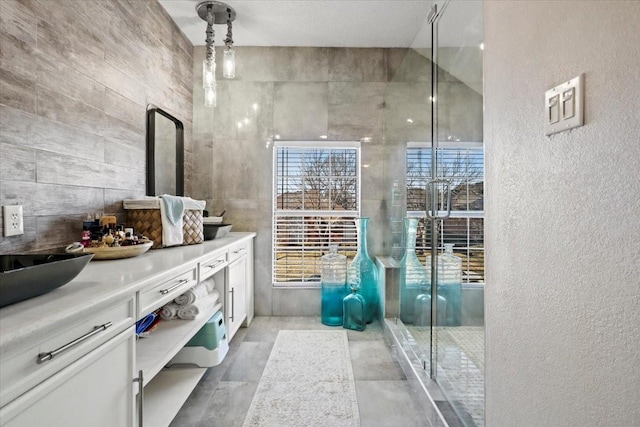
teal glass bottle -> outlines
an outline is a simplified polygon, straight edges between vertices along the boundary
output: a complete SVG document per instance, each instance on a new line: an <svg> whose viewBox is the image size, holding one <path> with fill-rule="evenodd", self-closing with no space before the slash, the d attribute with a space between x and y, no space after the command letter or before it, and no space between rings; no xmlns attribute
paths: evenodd
<svg viewBox="0 0 640 427"><path fill-rule="evenodd" d="M414 323L415 299L420 295L423 289L430 288L429 279L425 266L418 259L415 251L418 220L417 218L404 218L405 232L405 252L400 262L400 319L406 324L410 324Z"/></svg>
<svg viewBox="0 0 640 427"><path fill-rule="evenodd" d="M331 326L338 326L342 325L343 317L343 300L349 291L346 285L346 271L347 269L346 256L337 253L338 245L332 243L329 247L330 252L321 258L322 263L321 278L321 322L326 325Z"/></svg>
<svg viewBox="0 0 640 427"><path fill-rule="evenodd" d="M356 228L358 236L358 250L347 271L347 285L351 288L356 287L365 301L365 319L367 323L371 323L378 313L379 299L377 281L377 270L375 265L368 253L367 246L367 229L369 218L364 217L356 219Z"/></svg>
<svg viewBox="0 0 640 427"><path fill-rule="evenodd" d="M363 297L358 292L358 288L354 287L352 289L352 293L346 296L343 301L343 328L359 331L364 331L366 327L366 321L365 317L366 303Z"/></svg>

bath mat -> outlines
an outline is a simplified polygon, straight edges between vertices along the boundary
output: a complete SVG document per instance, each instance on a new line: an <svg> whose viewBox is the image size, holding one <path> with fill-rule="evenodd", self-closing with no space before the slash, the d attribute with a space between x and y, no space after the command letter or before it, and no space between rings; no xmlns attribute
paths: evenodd
<svg viewBox="0 0 640 427"><path fill-rule="evenodd" d="M242 427L304 427L311 426L334 427L352 427L360 426L360 421L355 389L355 385L346 331L308 330L280 330Z"/></svg>

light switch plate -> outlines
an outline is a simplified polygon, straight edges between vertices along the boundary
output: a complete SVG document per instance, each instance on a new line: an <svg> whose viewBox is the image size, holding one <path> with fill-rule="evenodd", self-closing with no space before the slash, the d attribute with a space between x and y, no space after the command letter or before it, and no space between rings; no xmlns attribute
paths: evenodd
<svg viewBox="0 0 640 427"><path fill-rule="evenodd" d="M547 136L584 125L584 73L545 92L545 133Z"/></svg>
<svg viewBox="0 0 640 427"><path fill-rule="evenodd" d="M4 229L4 236L6 237L24 234L23 211L22 205L9 205L3 207Z"/></svg>

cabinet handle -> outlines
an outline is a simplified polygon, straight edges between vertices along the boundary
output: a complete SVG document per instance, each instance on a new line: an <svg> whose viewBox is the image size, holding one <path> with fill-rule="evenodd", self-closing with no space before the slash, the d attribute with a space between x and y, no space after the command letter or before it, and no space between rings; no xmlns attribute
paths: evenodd
<svg viewBox="0 0 640 427"><path fill-rule="evenodd" d="M182 279L176 284L166 289L160 290L159 292L164 295L170 292L179 287L185 283L189 282L189 279Z"/></svg>
<svg viewBox="0 0 640 427"><path fill-rule="evenodd" d="M137 382L139 387L138 396L138 427L143 427L143 416L144 410L143 412L144 402L144 384L143 371L139 369L138 377L133 380L133 382Z"/></svg>
<svg viewBox="0 0 640 427"><path fill-rule="evenodd" d="M231 296L231 309L230 322L233 322L234 320L234 288L232 288L230 292Z"/></svg>
<svg viewBox="0 0 640 427"><path fill-rule="evenodd" d="M90 332L66 344L61 347L50 352L44 352L38 354L36 363L41 364L52 359L52 358L87 339L103 331L112 326L112 322L108 322L104 324L99 326L94 326L94 329Z"/></svg>
<svg viewBox="0 0 640 427"><path fill-rule="evenodd" d="M236 255L245 251L247 250L245 249L247 248L244 247L240 248L233 252L234 254L235 255Z"/></svg>
<svg viewBox="0 0 640 427"><path fill-rule="evenodd" d="M212 264L205 265L205 267L212 269L213 269L222 264L226 261L224 260L218 260Z"/></svg>

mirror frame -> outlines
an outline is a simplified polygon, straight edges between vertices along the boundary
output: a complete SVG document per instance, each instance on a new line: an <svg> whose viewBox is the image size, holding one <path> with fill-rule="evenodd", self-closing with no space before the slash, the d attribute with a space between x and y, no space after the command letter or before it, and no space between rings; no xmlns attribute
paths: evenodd
<svg viewBox="0 0 640 427"><path fill-rule="evenodd" d="M176 131L176 172L176 196L184 196L184 127L182 122L167 112L152 104L147 105L146 120L146 137L147 159L146 192L147 196L156 196L155 191L155 113L159 114L175 123Z"/></svg>

